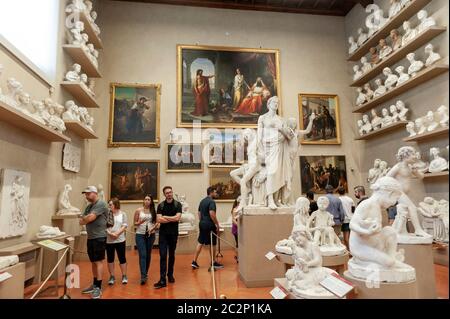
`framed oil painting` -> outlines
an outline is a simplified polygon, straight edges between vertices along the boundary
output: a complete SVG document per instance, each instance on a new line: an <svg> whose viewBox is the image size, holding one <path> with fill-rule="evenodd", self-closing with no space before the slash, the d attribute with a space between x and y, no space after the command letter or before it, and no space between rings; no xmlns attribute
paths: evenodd
<svg viewBox="0 0 450 319"><path fill-rule="evenodd" d="M243 164L244 162L248 160L247 143L242 143L242 130L237 129L230 132L213 132L209 135L208 143L204 146L208 148L208 167L217 166L229 166L227 165L235 166Z"/></svg>
<svg viewBox="0 0 450 319"><path fill-rule="evenodd" d="M344 187L347 193L348 191L348 187L345 156L300 156L300 165L301 189L303 194L308 191L312 191L317 194L325 194L325 188L328 184L334 187L335 193L339 187Z"/></svg>
<svg viewBox="0 0 450 319"><path fill-rule="evenodd" d="M177 45L177 127L190 127L199 122L203 128L212 127L216 128L237 127L257 127L258 116L267 112L267 101L272 96L281 96L280 87L279 50L224 47Z"/></svg>
<svg viewBox="0 0 450 319"><path fill-rule="evenodd" d="M310 115L314 112L317 115L313 122L312 131L308 134L301 137L300 144L341 144L340 135L339 102L338 95L312 94L299 94L298 98L299 102L299 125L302 130L306 128L309 122Z"/></svg>
<svg viewBox="0 0 450 319"><path fill-rule="evenodd" d="M171 143L167 143L167 163L166 172L203 172L203 163L202 159L203 155L203 151L202 144L191 144Z"/></svg>
<svg viewBox="0 0 450 319"><path fill-rule="evenodd" d="M240 166L219 166L215 167L209 167L210 179L210 186L217 188L218 195L217 202L233 202L240 194L240 187L238 183L233 180L230 176L230 172Z"/></svg>
<svg viewBox="0 0 450 319"><path fill-rule="evenodd" d="M125 203L141 203L146 195L151 195L155 202L159 200L159 160L110 160L109 183L109 198L116 197L121 201Z"/></svg>
<svg viewBox="0 0 450 319"><path fill-rule="evenodd" d="M111 83L110 119L108 147L160 147L160 106L161 86L158 84L137 84Z"/></svg>

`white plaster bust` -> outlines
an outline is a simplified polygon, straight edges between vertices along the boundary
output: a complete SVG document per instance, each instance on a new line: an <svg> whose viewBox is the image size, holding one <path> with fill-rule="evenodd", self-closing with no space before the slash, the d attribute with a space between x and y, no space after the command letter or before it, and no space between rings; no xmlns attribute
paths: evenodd
<svg viewBox="0 0 450 319"><path fill-rule="evenodd" d="M417 28L419 33L423 32L424 30L428 28L436 25L436 22L434 18L430 17L428 17L428 12L425 10L420 10L417 14L417 18L418 18L420 22Z"/></svg>
<svg viewBox="0 0 450 319"><path fill-rule="evenodd" d="M90 16L94 32L98 35L102 32L101 31L99 27L95 22L98 16L97 12L96 11L92 11L90 14Z"/></svg>
<svg viewBox="0 0 450 319"><path fill-rule="evenodd" d="M395 16L401 11L402 7L400 0L390 0L389 17L389 18L393 18Z"/></svg>
<svg viewBox="0 0 450 319"><path fill-rule="evenodd" d="M69 194L72 190L72 188L70 184L66 184L63 189L60 193L58 201L58 211L55 215L78 215L81 213L79 209L71 205L70 201Z"/></svg>
<svg viewBox="0 0 450 319"><path fill-rule="evenodd" d="M382 220L387 208L396 204L402 194L400 183L394 179L389 177L382 177L370 187L373 191L372 196L358 205L350 222L350 252L352 257L348 263L348 271L354 277L365 280L375 280L381 282L407 282L415 279L415 272L414 268L404 263L404 256L402 250L397 250L397 233L393 227L389 226L382 227Z"/></svg>
<svg viewBox="0 0 450 319"><path fill-rule="evenodd" d="M80 121L80 119L79 115L76 114L77 106L73 100L70 100L65 103L65 111L62 116L62 119L66 121Z"/></svg>
<svg viewBox="0 0 450 319"><path fill-rule="evenodd" d="M364 114L362 118L363 126L362 125L361 129L364 135L372 131L373 129L373 128L370 121L369 116L366 114Z"/></svg>
<svg viewBox="0 0 450 319"><path fill-rule="evenodd" d="M366 83L364 86L364 90L367 98L367 100L369 100L373 99L374 95L374 92L371 87L370 83Z"/></svg>
<svg viewBox="0 0 450 319"><path fill-rule="evenodd" d="M35 118L45 125L49 125L50 121L50 115L47 110L43 102L34 100L33 102L32 100L32 104L35 110Z"/></svg>
<svg viewBox="0 0 450 319"><path fill-rule="evenodd" d="M357 123L357 124L359 131L360 136L362 136L366 133L364 133L364 129L363 128L364 124L362 120L358 120Z"/></svg>
<svg viewBox="0 0 450 319"><path fill-rule="evenodd" d="M43 225L44 226L40 226L39 231L36 235L37 238L52 238L60 236L65 235L65 232L61 232L59 228L57 227L55 227Z"/></svg>
<svg viewBox="0 0 450 319"><path fill-rule="evenodd" d="M382 110L382 127L385 127L393 123L393 119L392 118L389 114L389 113L388 109L384 108Z"/></svg>
<svg viewBox="0 0 450 319"><path fill-rule="evenodd" d="M63 133L66 129L64 121L61 118L58 114L56 110L56 104L51 98L47 98L44 100L44 104L49 114L49 119L48 126L56 130L61 133Z"/></svg>
<svg viewBox="0 0 450 319"><path fill-rule="evenodd" d="M92 96L95 96L95 86L96 84L95 79L91 78L92 79L89 79L88 89Z"/></svg>
<svg viewBox="0 0 450 319"><path fill-rule="evenodd" d="M397 82L397 86L398 86L408 81L410 78L409 74L408 74L404 72L405 68L402 66L398 66L395 70L399 75L399 77Z"/></svg>
<svg viewBox="0 0 450 319"><path fill-rule="evenodd" d="M418 211L424 216L430 218L435 218L439 216L438 207L438 201L431 197L425 197L423 201L419 203Z"/></svg>
<svg viewBox="0 0 450 319"><path fill-rule="evenodd" d="M363 73L365 73L369 72L372 68L372 67L371 63L368 62L367 57L363 56L360 60L361 64L362 64L362 68L361 69Z"/></svg>
<svg viewBox="0 0 450 319"><path fill-rule="evenodd" d="M399 99L396 103L396 105L398 112L398 116L401 121L405 121L407 120L407 116L406 116L409 111L408 107L407 109L404 102L400 100Z"/></svg>
<svg viewBox="0 0 450 319"><path fill-rule="evenodd" d="M379 178L386 176L386 175L389 171L392 168L388 167L388 163L385 161L381 161L380 164L380 171Z"/></svg>
<svg viewBox="0 0 450 319"><path fill-rule="evenodd" d="M377 79L376 78L375 83L377 86L377 87L374 93L374 98L376 98L386 93L387 91L386 87L383 84L381 79Z"/></svg>
<svg viewBox="0 0 450 319"><path fill-rule="evenodd" d="M379 7L373 11L373 14L369 15L366 19L366 26L369 30L369 34L368 32L369 37L375 33L379 30L384 27L384 26L388 21L388 19L384 17L384 11L380 8ZM366 12L371 12L367 10L370 8L366 8ZM377 5L371 5L374 7Z"/></svg>
<svg viewBox="0 0 450 319"><path fill-rule="evenodd" d="M379 55L380 59L382 59L386 57L392 53L393 51L392 47L391 47L387 44L385 39L380 39L379 44L380 48Z"/></svg>
<svg viewBox="0 0 450 319"><path fill-rule="evenodd" d="M364 44L368 39L368 37L367 33L365 33L363 28L358 28L357 32L358 34L358 38L357 42L358 46L360 46Z"/></svg>
<svg viewBox="0 0 450 319"><path fill-rule="evenodd" d="M434 53L434 48L432 44L430 43L425 46L425 52L428 56L428 57L425 64L426 67L430 66L441 59L441 55L435 52Z"/></svg>
<svg viewBox="0 0 450 319"><path fill-rule="evenodd" d="M379 117L375 109L372 109L371 112L372 119L371 120L371 125L373 129L373 130L377 130L382 127L383 118Z"/></svg>
<svg viewBox="0 0 450 319"><path fill-rule="evenodd" d="M389 109L391 114L392 121L394 122L398 122L399 120L399 116L396 105L392 104L394 105L391 105Z"/></svg>
<svg viewBox="0 0 450 319"><path fill-rule="evenodd" d="M82 12L86 10L86 6L84 2L84 0L72 0L70 4L66 6L66 13L73 13Z"/></svg>
<svg viewBox="0 0 450 319"><path fill-rule="evenodd" d="M314 243L319 246L322 256L332 256L341 255L346 252L346 247L343 245L333 229L334 223L333 215L328 212L327 209L329 205L329 201L326 196L322 196L317 199L318 210L312 213L307 222L307 228L313 236Z"/></svg>
<svg viewBox="0 0 450 319"><path fill-rule="evenodd" d="M29 116L33 116L34 109L33 108L31 104L31 95L23 91L21 91L17 97L18 107L23 113Z"/></svg>
<svg viewBox="0 0 450 319"><path fill-rule="evenodd" d="M358 65L354 65L353 68L354 73L353 80L355 81L360 78L363 74L360 69L360 66Z"/></svg>
<svg viewBox="0 0 450 319"><path fill-rule="evenodd" d="M409 137L413 137L417 135L417 133L415 131L415 123L411 121L407 123L406 128L407 132L409 133Z"/></svg>
<svg viewBox="0 0 450 319"><path fill-rule="evenodd" d="M78 105L78 110L81 122L86 125L88 122L88 113L87 108L79 106Z"/></svg>
<svg viewBox="0 0 450 319"><path fill-rule="evenodd" d="M416 29L411 27L411 25L409 21L405 21L403 24L403 28L405 32L402 39L402 46L404 46L409 42L414 39L417 35L417 31Z"/></svg>
<svg viewBox="0 0 450 319"><path fill-rule="evenodd" d="M84 0L85 8L86 13L89 14L90 14L93 9L93 5L92 1L88 0Z"/></svg>
<svg viewBox="0 0 450 319"><path fill-rule="evenodd" d="M399 77L393 73L391 69L388 67L387 67L383 69L383 73L386 77L386 79L384 85L387 89L388 90L390 90L395 87L395 86L398 81Z"/></svg>
<svg viewBox="0 0 450 319"><path fill-rule="evenodd" d="M381 172L380 166L381 160L379 159L375 159L373 168L369 169L367 181L371 184L375 183L377 179L378 179Z"/></svg>
<svg viewBox="0 0 450 319"><path fill-rule="evenodd" d="M444 128L449 126L449 114L448 107L444 105L442 105L437 109L437 113L439 117L439 122L440 126Z"/></svg>
<svg viewBox="0 0 450 319"><path fill-rule="evenodd" d="M417 160L416 161L413 165L412 163L411 169L416 170L423 174L427 172L428 172L429 164L429 163L422 161L421 153L417 151L416 156Z"/></svg>
<svg viewBox="0 0 450 319"><path fill-rule="evenodd" d="M8 78L7 82L6 83L7 87L7 91L5 95L0 95L0 100L7 104L8 105L14 108L18 108L19 106L18 98L21 93L23 89L23 87L21 83L14 78Z"/></svg>
<svg viewBox="0 0 450 319"><path fill-rule="evenodd" d="M435 147L434 147L430 149L430 157L432 160L430 161L429 170L430 173L434 173L441 172L448 169L448 164L446 160L440 156L440 152L439 148Z"/></svg>
<svg viewBox="0 0 450 319"><path fill-rule="evenodd" d="M399 33L397 29L393 29L390 33L390 35L392 43L392 49L395 51L399 49L402 45L402 37Z"/></svg>
<svg viewBox="0 0 450 319"><path fill-rule="evenodd" d="M427 126L427 131L429 132L433 131L438 128L439 124L438 121L436 121L433 111L428 111L425 117L426 122Z"/></svg>
<svg viewBox="0 0 450 319"><path fill-rule="evenodd" d="M360 87L361 88L357 88L358 96L357 94L356 105L359 106L363 104L367 101L367 97L365 93L364 95L363 89Z"/></svg>
<svg viewBox="0 0 450 319"><path fill-rule="evenodd" d="M80 81L80 79L81 65L80 65L76 63L72 65L72 70L68 71L65 76L65 80L68 81L72 82L76 82Z"/></svg>
<svg viewBox="0 0 450 319"><path fill-rule="evenodd" d="M416 130L418 135L425 133L427 131L427 127L423 118L422 117L415 119Z"/></svg>
<svg viewBox="0 0 450 319"><path fill-rule="evenodd" d="M84 23L81 21L76 21L73 28L69 30L72 38L71 44L74 45L80 45L80 46L85 43L84 39L82 35L82 34L84 30Z"/></svg>
<svg viewBox="0 0 450 319"><path fill-rule="evenodd" d="M90 54L89 56L92 62L97 69L98 67L98 51L97 51L92 43L89 43L87 46L90 52Z"/></svg>
<svg viewBox="0 0 450 319"><path fill-rule="evenodd" d="M354 53L358 48L358 45L355 40L353 36L350 36L348 39L349 45L350 43L349 51L348 51L350 55Z"/></svg>
<svg viewBox="0 0 450 319"><path fill-rule="evenodd" d="M407 56L407 60L409 61L410 65L408 70L408 74L413 77L424 67L424 63L422 61L418 60L415 59L415 53L409 53Z"/></svg>

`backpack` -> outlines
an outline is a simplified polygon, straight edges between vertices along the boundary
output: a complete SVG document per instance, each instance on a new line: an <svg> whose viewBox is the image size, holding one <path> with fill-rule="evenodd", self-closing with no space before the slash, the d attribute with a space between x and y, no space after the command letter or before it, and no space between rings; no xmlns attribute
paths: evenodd
<svg viewBox="0 0 450 319"><path fill-rule="evenodd" d="M106 217L107 222L106 223L107 228L112 228L114 225L114 215L111 209L108 209L108 211Z"/></svg>

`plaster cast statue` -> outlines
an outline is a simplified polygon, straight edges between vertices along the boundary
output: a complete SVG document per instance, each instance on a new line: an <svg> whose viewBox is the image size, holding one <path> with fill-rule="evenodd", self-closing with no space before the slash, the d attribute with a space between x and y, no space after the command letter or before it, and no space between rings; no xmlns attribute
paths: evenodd
<svg viewBox="0 0 450 319"><path fill-rule="evenodd" d="M381 172L380 166L381 160L379 159L375 159L373 168L369 169L367 181L370 183L368 184L374 184L379 178L379 176Z"/></svg>
<svg viewBox="0 0 450 319"><path fill-rule="evenodd" d="M98 184L97 188L98 192L98 198L101 200L106 202L105 194L104 192L104 188L102 184Z"/></svg>
<svg viewBox="0 0 450 319"><path fill-rule="evenodd" d="M400 183L391 177L383 177L370 187L373 191L372 196L358 205L350 222L350 252L352 256L348 263L348 271L352 276L360 279L381 282L407 282L415 279L415 269L404 263L404 250L397 250L397 232L393 227L389 226L382 227L382 215L386 214L386 209L394 205L400 198L402 194Z"/></svg>
<svg viewBox="0 0 450 319"><path fill-rule="evenodd" d="M309 200L305 197L299 197L296 202L295 207L293 222L293 231L298 227L303 226L301 227L306 227L309 217L309 209L310 205ZM277 252L292 255L292 249L291 249L293 242L291 235L288 239L284 239L280 241L276 244L275 248Z"/></svg>
<svg viewBox="0 0 450 319"><path fill-rule="evenodd" d="M387 89L388 90L390 90L394 88L398 81L399 77L393 73L389 67L387 67L383 69L383 73L386 77L386 79L384 85Z"/></svg>
<svg viewBox="0 0 450 319"><path fill-rule="evenodd" d="M54 227L48 226L42 225L44 226L40 226L39 231L36 235L37 238L51 238L60 236L65 235L65 232L61 232L59 228L58 227Z"/></svg>
<svg viewBox="0 0 450 319"><path fill-rule="evenodd" d="M97 36L100 35L101 31L99 27L95 22L98 16L97 12L96 11L92 11L90 14L90 20L92 23L92 25L93 29Z"/></svg>
<svg viewBox="0 0 450 319"><path fill-rule="evenodd" d="M293 293L297 298L314 299L335 299L336 297L331 293L320 285L320 282L330 275L337 273L329 268L322 267L322 257L319 247L311 240L311 236L306 228L301 225L293 230L291 237L292 237L292 241L291 248L293 252L294 266L286 272L287 285L287 289Z"/></svg>
<svg viewBox="0 0 450 319"><path fill-rule="evenodd" d="M364 114L362 118L363 126L362 125L361 130L363 134L363 135L368 133L372 131L373 129L373 128L370 121L369 116L366 114Z"/></svg>
<svg viewBox="0 0 450 319"><path fill-rule="evenodd" d="M390 35L392 43L392 49L395 51L399 49L402 45L402 37L399 33L397 29L393 29L390 33Z"/></svg>
<svg viewBox="0 0 450 319"><path fill-rule="evenodd" d="M416 29L411 27L411 25L409 21L405 21L403 24L403 28L405 32L403 35L402 42L402 46L404 46L411 41L417 36L417 31Z"/></svg>
<svg viewBox="0 0 450 319"><path fill-rule="evenodd" d="M430 149L430 157L432 160L430 161L429 170L430 173L434 173L441 172L447 170L448 170L448 163L445 159L440 156L440 152L439 148L435 147L434 147Z"/></svg>
<svg viewBox="0 0 450 319"><path fill-rule="evenodd" d="M80 209L77 208L71 205L70 201L69 194L72 190L72 188L70 184L66 184L61 192L59 196L58 203L58 212L55 214L59 216L62 215L77 215L81 214Z"/></svg>
<svg viewBox="0 0 450 319"><path fill-rule="evenodd" d="M428 17L428 12L425 10L420 10L417 14L417 16L420 22L417 28L419 34L428 28L436 25L436 22L434 18L430 17Z"/></svg>
<svg viewBox="0 0 450 319"><path fill-rule="evenodd" d="M376 5L371 3L371 7L367 6L366 8L366 12L371 12L373 9L373 14L370 14L366 19L366 26L369 30L369 34L368 32L369 37L375 33L379 30L384 27L384 26L388 21L388 19L384 17L384 13L383 10Z"/></svg>
<svg viewBox="0 0 450 319"><path fill-rule="evenodd" d="M410 65L408 70L408 74L412 77L413 77L424 67L424 63L422 61L418 60L415 59L415 53L409 53L407 56L407 58L410 63Z"/></svg>
<svg viewBox="0 0 450 319"><path fill-rule="evenodd" d="M409 74L408 74L404 72L405 68L402 66L398 66L395 70L399 75L399 77L397 82L397 86L399 86L404 83L408 81L410 78Z"/></svg>
<svg viewBox="0 0 450 319"><path fill-rule="evenodd" d="M353 80L355 81L360 78L363 74L361 70L360 71L360 66L358 65L354 65L353 68L354 73Z"/></svg>
<svg viewBox="0 0 450 319"><path fill-rule="evenodd" d="M88 129L92 131L94 131L93 128L94 123L94 119L91 115L87 113L85 116L86 120L86 123L85 124Z"/></svg>
<svg viewBox="0 0 450 319"><path fill-rule="evenodd" d="M372 109L371 112L372 119L371 120L371 125L373 129L373 130L377 130L382 127L382 123L383 121L381 117L379 117L375 109Z"/></svg>
<svg viewBox="0 0 450 319"><path fill-rule="evenodd" d="M87 46L90 52L90 54L89 56L91 61L96 68L98 68L98 55L99 57L98 49L97 51L92 43L88 43Z"/></svg>
<svg viewBox="0 0 450 319"><path fill-rule="evenodd" d="M390 0L389 17L389 18L393 18L395 16L401 11L402 7L400 0Z"/></svg>
<svg viewBox="0 0 450 319"><path fill-rule="evenodd" d="M397 155L398 163L388 172L387 176L396 179L400 185L400 189L403 193L398 200L397 211L393 227L397 232L399 242L407 244L431 243L432 237L423 230L419 221L416 206L409 197L411 184L415 177L422 180L423 174L416 168L411 166L418 161L416 150L412 147L406 146L400 148ZM415 233L408 233L406 226L408 219L412 222Z"/></svg>
<svg viewBox="0 0 450 319"><path fill-rule="evenodd" d="M89 81L88 87L88 91L90 92L93 97L95 97L95 86L96 84L95 79L91 78Z"/></svg>
<svg viewBox="0 0 450 319"><path fill-rule="evenodd" d="M396 105L391 105L389 109L390 109L391 116L392 120L393 123L394 121L394 123L399 121L399 116Z"/></svg>
<svg viewBox="0 0 450 319"><path fill-rule="evenodd" d="M86 89L91 96L95 96L95 95L94 91L93 91L91 86L96 85L94 84L96 83L92 84L92 80L89 81L88 76L85 74L81 74L80 78L80 82L82 86Z"/></svg>
<svg viewBox="0 0 450 319"><path fill-rule="evenodd" d="M406 116L409 111L408 107L407 109L404 102L400 100L396 102L396 106L398 111L398 117L401 121L405 121L407 120L407 116Z"/></svg>
<svg viewBox="0 0 450 319"><path fill-rule="evenodd" d="M389 172L391 168L389 167L387 162L385 161L381 161L380 164L380 171L379 178L386 176L388 172Z"/></svg>
<svg viewBox="0 0 450 319"><path fill-rule="evenodd" d="M179 196L178 193L176 196L177 200L181 203L182 207L182 213L179 226L179 231L191 231L195 229L195 219L196 221L195 215L191 212L189 210L189 205L186 200L186 196L184 195ZM220 226L223 227L225 226L224 223L221 223ZM229 228L231 225L232 221L230 220ZM228 220L226 224L228 225Z"/></svg>
<svg viewBox="0 0 450 319"><path fill-rule="evenodd" d="M66 6L66 13L77 13L85 11L87 7L86 6L84 2L84 0L72 0L70 4Z"/></svg>
<svg viewBox="0 0 450 319"><path fill-rule="evenodd" d="M445 128L449 126L449 116L448 107L444 105L442 105L437 109L437 113L439 117L439 123L441 127Z"/></svg>
<svg viewBox="0 0 450 319"><path fill-rule="evenodd" d="M35 119L48 126L50 123L50 117L51 117L42 101L37 101L35 100L31 102L35 110Z"/></svg>
<svg viewBox="0 0 450 319"><path fill-rule="evenodd" d="M419 203L418 211L421 213L424 218L423 221L423 226L425 230L428 227L427 222L431 221L432 228L427 232L433 236L433 240L436 242L441 242L448 243L449 239L448 224L448 217L449 213L448 208L448 202L445 200L438 201L431 197L425 197L423 201Z"/></svg>
<svg viewBox="0 0 450 319"><path fill-rule="evenodd" d="M407 123L406 128L407 132L409 133L409 137L413 137L417 135L416 131L415 130L415 123L410 121L410 122Z"/></svg>
<svg viewBox="0 0 450 319"><path fill-rule="evenodd" d="M81 21L76 21L73 28L71 30L70 28L71 39L71 43L69 43L73 45L77 45L81 46L81 45L86 43L82 35L82 34L84 30L84 23Z"/></svg>
<svg viewBox="0 0 450 319"><path fill-rule="evenodd" d="M56 103L51 100L51 98L47 98L44 100L44 104L49 115L49 117L48 126L56 130L61 133L63 133L66 129L64 122L61 118L56 111Z"/></svg>
<svg viewBox="0 0 450 319"><path fill-rule="evenodd" d="M381 79L377 79L376 78L375 83L377 86L376 90L374 92L374 98L376 98L386 93L387 91L386 87L383 84Z"/></svg>
<svg viewBox="0 0 450 319"><path fill-rule="evenodd" d="M364 90L367 98L367 100L369 100L373 99L374 95L374 92L371 87L370 83L366 83L364 86Z"/></svg>
<svg viewBox="0 0 450 319"><path fill-rule="evenodd" d="M9 106L10 106L17 109L19 106L18 98L23 89L23 87L21 83L14 78L9 78L6 83L7 83L7 93L4 95L0 95L0 100Z"/></svg>
<svg viewBox="0 0 450 319"><path fill-rule="evenodd" d="M92 1L88 0L84 0L85 8L86 8L85 11L88 15L89 14L91 13L93 9L93 5Z"/></svg>
<svg viewBox="0 0 450 319"><path fill-rule="evenodd" d="M333 215L328 212L327 209L329 205L329 201L326 196L322 196L317 199L318 210L312 213L307 222L307 228L313 236L314 243L319 246L322 256L332 256L341 255L346 252L346 247L341 242L339 238L336 234L333 228L334 224Z"/></svg>
<svg viewBox="0 0 450 319"><path fill-rule="evenodd" d="M367 103L367 97L365 93L364 93L362 88L360 87L361 88L357 88L358 96L357 94L356 105L358 106L363 105L366 101Z"/></svg>
<svg viewBox="0 0 450 319"><path fill-rule="evenodd" d="M441 55L438 53L434 52L434 48L432 44L430 42L429 44L425 46L425 52L428 56L427 61L426 59L425 65L426 67L430 66L441 59Z"/></svg>
<svg viewBox="0 0 450 319"><path fill-rule="evenodd" d="M393 51L392 47L391 47L387 44L385 39L380 39L379 43L380 49L380 53L379 55L380 59L383 59L392 53Z"/></svg>
<svg viewBox="0 0 450 319"><path fill-rule="evenodd" d="M434 112L432 111L428 111L425 117L426 124L427 128L428 133L429 132L433 131L438 128L439 124L437 120L435 119Z"/></svg>
<svg viewBox="0 0 450 319"><path fill-rule="evenodd" d="M427 130L427 126L425 124L424 118L418 118L415 120L416 130L418 135L425 133Z"/></svg>
<svg viewBox="0 0 450 319"><path fill-rule="evenodd" d="M416 170L423 174L425 174L427 171L428 173L429 163L427 162L422 161L421 153L417 151L416 156L416 162L410 166L412 170Z"/></svg>
<svg viewBox="0 0 450 319"><path fill-rule="evenodd" d="M80 121L80 119L79 115L76 114L76 112L78 108L74 101L72 100L70 100L65 103L65 110L66 110L63 114L62 119L65 121Z"/></svg>
<svg viewBox="0 0 450 319"><path fill-rule="evenodd" d="M350 36L348 39L349 45L350 43L349 51L348 51L350 55L354 53L358 48L358 45L355 40L353 36Z"/></svg>
<svg viewBox="0 0 450 319"><path fill-rule="evenodd" d="M364 74L368 72L372 69L372 67L371 62L370 64L365 56L363 56L360 60L360 61L362 65L361 69Z"/></svg>
<svg viewBox="0 0 450 319"><path fill-rule="evenodd" d="M357 31L358 35L358 37L357 41L358 47L364 44L368 39L368 37L367 33L365 33L363 28L359 28Z"/></svg>
<svg viewBox="0 0 450 319"><path fill-rule="evenodd" d="M370 59L372 66L374 66L380 62L380 59L377 48L375 47L373 47L369 49L370 55Z"/></svg>
<svg viewBox="0 0 450 319"><path fill-rule="evenodd" d="M80 81L80 77L81 67L79 64L75 63L72 67L72 70L68 71L65 76L65 80L68 81L72 82L76 82Z"/></svg>
<svg viewBox="0 0 450 319"><path fill-rule="evenodd" d="M31 104L31 95L23 91L21 91L17 97L18 107L23 113L31 117L34 117L34 109Z"/></svg>
<svg viewBox="0 0 450 319"><path fill-rule="evenodd" d="M65 143L64 145L63 152L63 168L66 170L77 173L80 171L81 163L81 149L69 143Z"/></svg>
<svg viewBox="0 0 450 319"><path fill-rule="evenodd" d="M6 268L10 267L18 263L19 263L19 259L18 255L12 255L8 256L0 256L0 271L1 271Z"/></svg>
<svg viewBox="0 0 450 319"><path fill-rule="evenodd" d="M393 119L392 118L389 114L389 113L388 109L384 108L382 110L382 127L385 127L393 123Z"/></svg>
<svg viewBox="0 0 450 319"><path fill-rule="evenodd" d="M361 136L365 135L364 130L363 128L364 124L362 120L358 120L357 123L358 130L360 135Z"/></svg>
<svg viewBox="0 0 450 319"><path fill-rule="evenodd" d="M84 124L86 125L88 122L88 116L89 116L87 108L83 107L78 107L78 111L80 116L80 121Z"/></svg>

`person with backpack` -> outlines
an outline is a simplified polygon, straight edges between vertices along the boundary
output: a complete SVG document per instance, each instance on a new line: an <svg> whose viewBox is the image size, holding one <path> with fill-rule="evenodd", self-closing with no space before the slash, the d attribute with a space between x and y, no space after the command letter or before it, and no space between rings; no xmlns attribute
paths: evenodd
<svg viewBox="0 0 450 319"><path fill-rule="evenodd" d="M128 284L127 272L126 249L126 242L125 233L128 226L128 221L126 213L120 210L120 202L118 198L112 198L108 203L110 211L113 217L113 225L107 229L107 240L106 249L108 268L110 275L108 283L110 285L114 285L115 281L114 268L115 251L116 252L119 260L122 277L122 284Z"/></svg>
<svg viewBox="0 0 450 319"><path fill-rule="evenodd" d="M92 285L82 291L83 294L91 294L92 299L100 299L102 294L103 259L105 259L105 255L107 236L107 229L109 210L106 202L100 199L99 198L97 188L94 186L89 186L82 192L89 203L84 212L80 217L79 224L82 225L86 225L87 237L87 250L90 261L92 265L93 281Z"/></svg>

